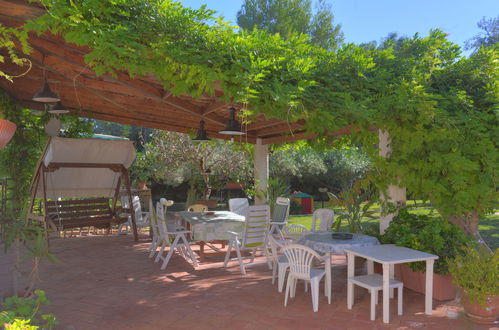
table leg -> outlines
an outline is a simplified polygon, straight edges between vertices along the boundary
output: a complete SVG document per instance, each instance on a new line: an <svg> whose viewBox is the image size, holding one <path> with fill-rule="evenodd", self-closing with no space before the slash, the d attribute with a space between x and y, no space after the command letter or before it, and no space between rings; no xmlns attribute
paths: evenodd
<svg viewBox="0 0 499 330"><path fill-rule="evenodd" d="M331 265L331 261L332 253L330 252L326 254L327 258L325 263L326 271L326 284L325 286L326 294L328 298L328 303L331 304L332 294L331 285L332 287L332 282Z"/></svg>
<svg viewBox="0 0 499 330"><path fill-rule="evenodd" d="M354 298L354 286L352 282L351 283L350 278L354 276L355 269L355 255L350 253L347 253L347 307L348 309L352 309Z"/></svg>
<svg viewBox="0 0 499 330"><path fill-rule="evenodd" d="M205 260L205 255L204 250L205 242L201 241L199 243L200 249L199 254L200 258L200 262L204 262Z"/></svg>
<svg viewBox="0 0 499 330"><path fill-rule="evenodd" d="M374 264L373 260L368 260L370 259L366 260L367 264L367 274L370 275L374 273Z"/></svg>
<svg viewBox="0 0 499 330"><path fill-rule="evenodd" d="M432 302L433 276L433 272L434 260L432 259L426 261L426 275L425 296L425 314L428 315L432 315Z"/></svg>
<svg viewBox="0 0 499 330"><path fill-rule="evenodd" d="M392 281L394 278L394 266L395 266L394 264L390 264L390 273L389 277ZM393 299L394 297L394 288L390 288L390 299Z"/></svg>
<svg viewBox="0 0 499 330"><path fill-rule="evenodd" d="M390 265L388 264L383 263L382 265L383 269L383 322L385 323L389 323L389 317L390 313L389 308L389 289Z"/></svg>

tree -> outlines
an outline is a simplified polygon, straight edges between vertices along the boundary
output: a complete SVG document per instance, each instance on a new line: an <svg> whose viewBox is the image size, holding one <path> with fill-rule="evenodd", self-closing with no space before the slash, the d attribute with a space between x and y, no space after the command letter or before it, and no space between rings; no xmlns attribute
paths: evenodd
<svg viewBox="0 0 499 330"><path fill-rule="evenodd" d="M486 19L484 16L476 25L483 31L473 37L467 41L466 40L465 49L472 49L476 52L481 46L488 47L495 45L499 43L499 15L495 18Z"/></svg>
<svg viewBox="0 0 499 330"><path fill-rule="evenodd" d="M335 50L343 40L343 35L340 30L342 26L333 24L333 15L330 4L327 4L325 0L319 0L316 7L316 12L314 16L312 13L312 4L311 0L246 0L237 14L237 23L242 29L251 30L255 28L266 30L272 34L279 33L282 37L287 38L294 33L299 33L309 35L312 43L320 47L330 50Z"/></svg>
<svg viewBox="0 0 499 330"><path fill-rule="evenodd" d="M188 181L192 191L197 190L203 198L208 199L214 187L220 189L229 181L239 181L245 183L252 181L252 165L250 156L243 146L225 141L217 140L201 143L192 141L191 137L186 134L163 131L155 131L152 135L152 141L146 144L144 151L140 156L139 161L142 169L147 169L145 175L160 182L175 186ZM131 176L135 171L132 167Z"/></svg>
<svg viewBox="0 0 499 330"><path fill-rule="evenodd" d="M273 152L270 158L270 176L280 178L291 184L292 189L298 190L312 194L317 194L319 187L327 187L330 192L338 193L352 188L355 182L365 176L368 171L370 163L366 156L357 147L346 145L332 148L329 145L327 150L318 150L304 143L296 143L292 145L284 145Z"/></svg>

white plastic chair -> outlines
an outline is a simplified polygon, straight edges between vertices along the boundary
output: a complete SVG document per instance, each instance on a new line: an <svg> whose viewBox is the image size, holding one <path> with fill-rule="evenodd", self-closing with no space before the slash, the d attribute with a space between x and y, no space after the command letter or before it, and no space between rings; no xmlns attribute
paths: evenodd
<svg viewBox="0 0 499 330"><path fill-rule="evenodd" d="M239 263L242 275L246 274L245 265L241 256L241 251L252 250L250 263L253 263L257 249L263 250L264 256L265 254L270 270L272 266L266 245L267 237L267 233L269 221L270 209L268 205L256 205L254 206L249 206L247 210L244 230L241 238L239 233L227 232L233 236L229 241L229 244L224 262L224 267L226 267L229 261L231 250L235 248L237 255L237 259Z"/></svg>
<svg viewBox="0 0 499 330"><path fill-rule="evenodd" d="M378 302L378 292L383 289L383 279L382 275L378 274L371 274L367 275L355 276L348 279L348 284L353 286L355 284L361 287L365 288L370 292L371 298L371 305L370 318L373 322L375 319L375 306ZM398 315L402 315L403 305L403 283L393 279L389 279L389 288L391 289L398 288ZM352 309L354 298L353 289L351 294L347 297L347 305L348 309Z"/></svg>
<svg viewBox="0 0 499 330"><path fill-rule="evenodd" d="M278 197L275 204L273 214L270 222L270 226L269 233L273 234L276 232L282 236L281 227L286 225L289 217L290 205L290 199L283 197Z"/></svg>
<svg viewBox="0 0 499 330"><path fill-rule="evenodd" d="M142 212L141 205L139 196L133 196L132 199L133 211L135 215L135 220L137 228L141 228L149 226L150 222L150 212ZM120 224L118 228L118 233L120 234L125 233L122 228L126 226L130 228L132 227L131 215L129 213L127 223ZM121 198L122 208L129 208L128 196L122 196Z"/></svg>
<svg viewBox="0 0 499 330"><path fill-rule="evenodd" d="M168 224L164 215L164 207L159 203L157 203L157 212L153 212L153 218L158 229L159 235L157 243L161 242L161 247L154 261L157 262L162 259L161 271L165 269L172 255L175 250L186 259L190 257L195 268L198 266L195 256L185 235L193 232L186 230L176 230L177 228L175 224ZM169 250L165 258L163 255L166 246L169 246ZM170 243L172 239L174 241Z"/></svg>
<svg viewBox="0 0 499 330"><path fill-rule="evenodd" d="M316 231L316 224L319 219L319 231L330 231L334 221L334 211L331 209L321 208L314 211L312 216L312 220L311 231Z"/></svg>
<svg viewBox="0 0 499 330"><path fill-rule="evenodd" d="M291 244L291 240L277 240L273 235L269 235L268 238L271 247L272 257L272 283L273 285L277 274L278 282L278 293L283 291L286 274L289 267L289 263L286 256L282 254L282 248L287 245Z"/></svg>
<svg viewBox="0 0 499 330"><path fill-rule="evenodd" d="M294 244L283 246L282 250L289 263L289 269L290 269L287 281L284 306L287 306L288 296L295 297L297 281L300 280L309 281L311 286L313 310L314 312L318 312L319 296L319 285L320 281L326 274L326 270L322 269L312 268L312 267L316 258L319 262L323 260L320 255L310 248L302 245ZM331 285L326 276L325 289L325 294L328 298L329 305L331 302Z"/></svg>
<svg viewBox="0 0 499 330"><path fill-rule="evenodd" d="M228 202L229 206L229 211L230 211L239 215L244 216L246 215L247 209L249 206L249 202L247 198L232 198L231 200L230 198Z"/></svg>
<svg viewBox="0 0 499 330"><path fill-rule="evenodd" d="M302 238L303 236L309 232L307 228L305 226L298 224L292 224L284 227L282 231L283 231L286 236L294 240L298 240Z"/></svg>

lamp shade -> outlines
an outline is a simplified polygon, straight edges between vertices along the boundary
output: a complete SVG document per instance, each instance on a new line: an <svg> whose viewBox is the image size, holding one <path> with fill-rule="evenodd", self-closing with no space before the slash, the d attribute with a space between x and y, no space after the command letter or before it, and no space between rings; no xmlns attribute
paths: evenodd
<svg viewBox="0 0 499 330"><path fill-rule="evenodd" d="M60 98L53 92L51 90L47 81L46 79L42 88L42 89L33 96L32 100L39 102L48 103L52 103L60 101Z"/></svg>
<svg viewBox="0 0 499 330"><path fill-rule="evenodd" d="M201 120L199 124L199 129L198 129L196 137L191 141L195 141L200 142L206 141L210 141L210 138L208 138L206 130L204 128L204 124L205 124L204 120Z"/></svg>
<svg viewBox="0 0 499 330"><path fill-rule="evenodd" d="M62 105L61 101L59 101L54 104L55 105L50 105L48 112L52 114L65 114L69 113L69 111L66 107Z"/></svg>
<svg viewBox="0 0 499 330"><path fill-rule="evenodd" d="M220 134L231 135L244 135L245 133L241 131L241 126L239 122L235 119L235 113L236 109L232 107L233 108L229 108L229 118L227 122L226 127L221 131L219 131Z"/></svg>
<svg viewBox="0 0 499 330"><path fill-rule="evenodd" d="M16 128L16 124L8 120L4 119L0 119L0 148L4 148L7 144L12 138L15 132Z"/></svg>

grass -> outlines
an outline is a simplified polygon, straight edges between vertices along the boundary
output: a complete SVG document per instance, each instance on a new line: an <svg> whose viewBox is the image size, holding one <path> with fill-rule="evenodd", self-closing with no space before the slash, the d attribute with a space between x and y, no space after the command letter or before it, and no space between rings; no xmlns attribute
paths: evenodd
<svg viewBox="0 0 499 330"><path fill-rule="evenodd" d="M482 237L492 250L499 248L499 216L497 209L494 214L488 215L480 220L479 231ZM311 215L292 215L289 219L289 224L301 224L308 228L311 228L312 219ZM410 211L418 214L431 214L438 215L431 206L430 204L417 201L416 204L418 206ZM362 222L376 225L379 223L379 204L373 204L372 210L378 210L374 215L377 219L364 218ZM335 214L344 211L340 208L333 207ZM407 201L408 206L414 206L414 201ZM321 203L316 203L315 208L316 209L321 207ZM342 231L344 228L342 225Z"/></svg>

